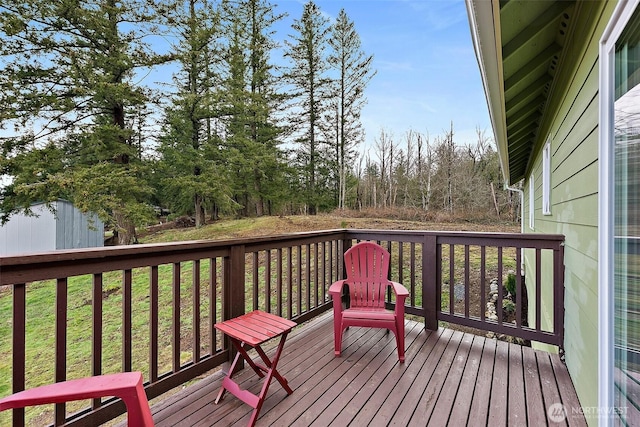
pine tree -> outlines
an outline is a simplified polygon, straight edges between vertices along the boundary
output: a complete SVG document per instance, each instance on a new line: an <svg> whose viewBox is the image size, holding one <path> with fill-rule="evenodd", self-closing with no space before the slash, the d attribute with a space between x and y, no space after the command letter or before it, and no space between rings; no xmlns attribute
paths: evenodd
<svg viewBox="0 0 640 427"><path fill-rule="evenodd" d="M177 92L165 113L165 124L161 138L159 171L164 200L169 203L175 214L194 214L196 226L204 225L206 218L206 208L227 210L231 207L228 174L220 147L220 136L214 132L211 123L219 114L214 97L220 79L214 71L221 58L217 42L220 32L218 13L210 8L208 2L200 0L181 0L172 17L173 27L179 41L172 51L181 69L174 76Z"/></svg>
<svg viewBox="0 0 640 427"><path fill-rule="evenodd" d="M295 108L299 110L298 121L292 124L301 132L297 140L301 148L299 154L302 160L305 174L306 198L309 214L315 215L321 199L321 192L317 182L318 174L324 160L321 156L324 151L320 149L322 130L324 125L322 116L326 111L326 104L330 80L327 75L329 65L325 54L330 29L328 19L324 17L316 4L310 1L304 5L302 16L299 20L295 20L292 26L295 32L291 41L286 42L287 49L285 55L290 58L293 64L288 76L290 82L294 88L294 95L297 101Z"/></svg>
<svg viewBox="0 0 640 427"><path fill-rule="evenodd" d="M353 23L342 8L331 30L331 36L328 41L332 51L328 59L331 66L337 73L337 77L333 83L332 97L334 98L336 139L335 150L338 170L339 208L345 208L347 173L351 163L355 157L355 147L364 140L364 132L360 119L361 111L366 102L364 94L366 87L376 72L372 68L373 56L368 56L362 51L360 38Z"/></svg>
<svg viewBox="0 0 640 427"><path fill-rule="evenodd" d="M168 59L154 53L143 40L155 30L156 11L143 1L118 2L114 0L81 2L70 0L53 2L42 0L5 0L0 7L0 103L3 107L1 126L14 126L15 133L3 139L0 168L14 180L0 193L0 209L3 213L3 221L20 208L26 209L34 201L52 201L60 197L67 198L83 211L93 211L106 221L114 224L119 243L126 244L135 241L135 225L142 222L151 212L146 202L152 190L145 182L147 170L141 159L137 141L133 137L132 124L134 115L148 100L148 92L134 82L135 72L142 67L149 67Z"/></svg>
<svg viewBox="0 0 640 427"><path fill-rule="evenodd" d="M283 157L279 147L282 129L277 120L278 106L283 97L277 90L277 79L273 66L270 62L270 53L277 46L272 39L273 33L270 28L285 15L275 14L275 6L264 0L227 0L222 3L225 32L227 40L225 65L227 76L223 83L220 97L223 101L224 117L226 125L226 144L234 174L236 200L244 207L244 215L254 214L258 216L269 213L274 203L281 203L280 186L282 181Z"/></svg>

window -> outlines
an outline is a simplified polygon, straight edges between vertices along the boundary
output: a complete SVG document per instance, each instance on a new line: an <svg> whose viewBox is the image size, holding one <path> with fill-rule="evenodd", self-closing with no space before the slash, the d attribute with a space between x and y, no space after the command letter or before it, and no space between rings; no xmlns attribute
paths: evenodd
<svg viewBox="0 0 640 427"><path fill-rule="evenodd" d="M621 35L615 45L614 116L613 162L614 190L614 313L614 370L622 376L615 380L615 399L624 402L630 401L640 405L633 391L637 386L634 378L640 378L640 8L633 15L630 22Z"/></svg>
<svg viewBox="0 0 640 427"><path fill-rule="evenodd" d="M535 183L534 176L532 173L529 179L529 227L532 231L535 227L534 213L535 207Z"/></svg>
<svg viewBox="0 0 640 427"><path fill-rule="evenodd" d="M604 419L604 425L631 425L638 420L627 419L640 404L640 399L636 391L640 383L640 8L637 0L619 3L601 41L600 122L600 224L600 264L599 291L602 296L599 309L600 315L600 380L602 385L599 392L600 406L609 411L613 417Z"/></svg>
<svg viewBox="0 0 640 427"><path fill-rule="evenodd" d="M542 211L543 215L551 215L551 205L550 201L551 183L550 185L551 177L551 170L550 166L551 158L551 145L548 141L543 148L542 169Z"/></svg>

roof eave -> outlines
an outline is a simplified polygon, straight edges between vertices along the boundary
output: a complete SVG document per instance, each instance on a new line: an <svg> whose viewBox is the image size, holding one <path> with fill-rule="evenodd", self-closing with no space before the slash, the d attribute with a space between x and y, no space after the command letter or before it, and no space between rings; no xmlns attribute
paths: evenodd
<svg viewBox="0 0 640 427"><path fill-rule="evenodd" d="M502 58L502 49L500 25L500 15L499 2L495 0L465 0L473 44L480 70L497 148L500 158L502 172L506 183L511 185L510 178L508 146L506 123L505 98L503 79Z"/></svg>

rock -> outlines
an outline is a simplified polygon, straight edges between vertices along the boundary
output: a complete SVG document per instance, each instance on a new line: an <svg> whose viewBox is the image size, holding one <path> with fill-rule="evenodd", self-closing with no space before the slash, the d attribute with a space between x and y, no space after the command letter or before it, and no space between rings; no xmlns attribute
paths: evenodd
<svg viewBox="0 0 640 427"><path fill-rule="evenodd" d="M456 283L458 284L454 284L454 296L456 300L457 301L463 301L465 297L466 286L462 283Z"/></svg>

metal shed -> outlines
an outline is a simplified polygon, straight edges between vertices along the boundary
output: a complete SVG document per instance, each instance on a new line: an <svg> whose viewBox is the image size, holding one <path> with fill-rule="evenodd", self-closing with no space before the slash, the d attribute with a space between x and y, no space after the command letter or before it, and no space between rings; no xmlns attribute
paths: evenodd
<svg viewBox="0 0 640 427"><path fill-rule="evenodd" d="M0 227L0 256L76 248L99 247L104 246L104 225L95 214L85 214L63 199L52 203L55 213L50 211L44 203L34 204L31 208L34 216L28 216L21 213L13 216L5 225Z"/></svg>

